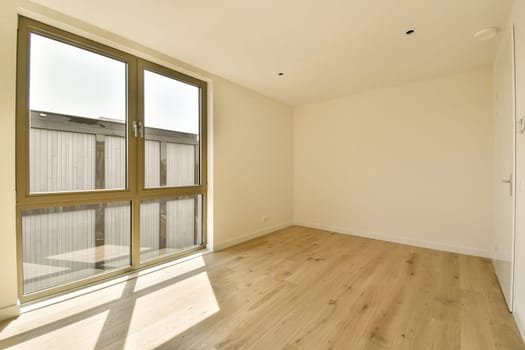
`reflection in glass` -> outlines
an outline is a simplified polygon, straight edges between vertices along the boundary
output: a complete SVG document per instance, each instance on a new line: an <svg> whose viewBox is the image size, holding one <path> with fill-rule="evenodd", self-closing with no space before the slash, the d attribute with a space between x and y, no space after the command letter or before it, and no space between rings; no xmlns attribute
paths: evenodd
<svg viewBox="0 0 525 350"><path fill-rule="evenodd" d="M22 239L24 290L24 294L30 293L68 283L121 268L130 266L131 260L131 245L130 206L129 202L117 202L100 204L27 210L22 212Z"/></svg>
<svg viewBox="0 0 525 350"><path fill-rule="evenodd" d="M198 246L203 243L202 236L202 202L200 194L199 196L190 196L166 199L159 199L143 201L141 204L141 235L140 239L141 243L141 262L183 251L189 248Z"/></svg>

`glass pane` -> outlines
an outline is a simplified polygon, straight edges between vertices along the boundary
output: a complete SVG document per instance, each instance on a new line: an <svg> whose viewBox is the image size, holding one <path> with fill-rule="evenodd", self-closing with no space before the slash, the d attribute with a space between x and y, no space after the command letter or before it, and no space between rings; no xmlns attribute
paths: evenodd
<svg viewBox="0 0 525 350"><path fill-rule="evenodd" d="M190 196L167 199L142 201L141 205L140 224L141 235L140 239L141 261L142 262L179 252L203 244L202 233L202 204L201 195L196 196Z"/></svg>
<svg viewBox="0 0 525 350"><path fill-rule="evenodd" d="M125 63L70 45L32 33L30 39L30 161L30 193L39 193L74 191L89 191L101 189L126 189L126 132L127 98L126 94L127 67Z"/></svg>
<svg viewBox="0 0 525 350"><path fill-rule="evenodd" d="M131 263L131 249L130 202L118 202L89 205L26 210L22 212L22 242L23 260L24 294L30 293L76 281L121 268L129 267Z"/></svg>
<svg viewBox="0 0 525 350"><path fill-rule="evenodd" d="M145 134L145 188L160 187L191 186L199 183L199 130L200 92L199 88L159 74L144 70L144 102Z"/></svg>

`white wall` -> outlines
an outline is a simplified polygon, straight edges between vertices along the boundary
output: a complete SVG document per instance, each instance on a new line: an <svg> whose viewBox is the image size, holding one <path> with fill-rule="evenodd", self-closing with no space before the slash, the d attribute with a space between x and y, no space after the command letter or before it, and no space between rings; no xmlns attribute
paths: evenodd
<svg viewBox="0 0 525 350"><path fill-rule="evenodd" d="M430 247L489 257L491 221L492 91L490 69L483 70L404 85L296 108L294 122L294 173L294 222L298 224Z"/></svg>
<svg viewBox="0 0 525 350"><path fill-rule="evenodd" d="M0 129L0 156L3 165L0 169L0 279L0 319L10 317L18 312L17 301L17 285L15 219L15 120L15 93L16 51L16 0L4 0L1 6L0 19L0 118L2 127Z"/></svg>
<svg viewBox="0 0 525 350"><path fill-rule="evenodd" d="M170 67L197 74L201 78L210 81L214 98L210 110L210 126L215 125L209 136L212 152L209 156L210 186L214 191L209 194L215 210L207 216L213 224L211 228L215 234L210 240L216 248L221 248L291 224L292 220L292 196L293 166L292 162L293 108L277 102L172 58L161 54L126 39L26 1L3 0L0 13L0 113L2 120L0 131L0 155L4 162L0 172L0 256L0 319L10 316L17 309L5 309L17 302L15 244L15 79L17 5L21 7L24 14L88 37ZM261 220L263 216L268 217L266 221Z"/></svg>
<svg viewBox="0 0 525 350"><path fill-rule="evenodd" d="M515 250L514 273L514 297L513 312L519 328L524 339L525 339L525 134L517 133L516 140L516 182L517 186L516 197L516 233ZM517 119L525 117L525 1L519 0L515 2L515 4L512 15L515 28L516 84L516 107Z"/></svg>
<svg viewBox="0 0 525 350"><path fill-rule="evenodd" d="M291 108L264 98L257 94L222 80L214 80L214 135L215 139L214 162L215 229L214 236L216 249L243 241L247 237L252 237L291 225L293 212L293 198L292 194L293 170L292 150L293 140L293 112Z"/></svg>

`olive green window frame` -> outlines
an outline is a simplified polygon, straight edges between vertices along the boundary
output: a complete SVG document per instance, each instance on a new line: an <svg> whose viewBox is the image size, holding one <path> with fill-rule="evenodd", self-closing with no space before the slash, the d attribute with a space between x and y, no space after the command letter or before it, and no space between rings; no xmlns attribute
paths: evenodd
<svg viewBox="0 0 525 350"><path fill-rule="evenodd" d="M21 302L28 302L65 293L133 272L141 269L171 261L205 248L207 241L207 88L206 82L103 44L26 17L18 15L16 110L16 220L18 293ZM127 150L126 189L100 189L91 191L40 193L29 193L29 137L30 125L29 92L30 36L31 32L36 34L90 51L122 62L127 64L127 109L126 130ZM131 203L131 266L32 293L25 294L23 289L24 285L22 244L22 214L24 210L103 203L126 202ZM144 69L146 69L183 82L198 87L200 92L199 141L199 184L191 186L158 188L144 188L144 139L135 135L132 124L140 122L144 123ZM202 195L201 221L202 244L177 253L140 263L140 205L142 200L182 197L190 195Z"/></svg>

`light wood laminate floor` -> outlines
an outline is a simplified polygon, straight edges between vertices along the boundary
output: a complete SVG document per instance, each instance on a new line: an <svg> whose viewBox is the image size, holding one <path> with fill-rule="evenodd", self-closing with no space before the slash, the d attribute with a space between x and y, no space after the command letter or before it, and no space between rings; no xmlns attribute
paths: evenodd
<svg viewBox="0 0 525 350"><path fill-rule="evenodd" d="M512 316L507 310L490 261L486 259L430 250L299 227L292 227L213 254L206 254L107 288L56 304L22 314L18 319L0 324L0 348L51 349L283 349L472 349L525 349Z"/></svg>

